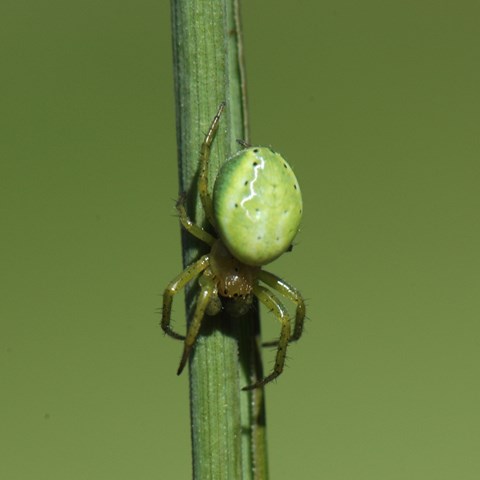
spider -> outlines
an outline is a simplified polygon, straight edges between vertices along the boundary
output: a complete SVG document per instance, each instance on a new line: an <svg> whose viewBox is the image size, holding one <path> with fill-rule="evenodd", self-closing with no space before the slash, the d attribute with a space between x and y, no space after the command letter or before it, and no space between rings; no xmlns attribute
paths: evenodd
<svg viewBox="0 0 480 480"><path fill-rule="evenodd" d="M299 339L302 333L305 314L304 300L298 290L275 275L261 268L291 249L292 241L297 233L302 213L302 199L297 180L291 168L281 155L266 147L252 147L240 141L244 148L226 161L216 177L212 195L209 190L208 177L210 151L225 105L223 101L214 117L201 147L198 186L201 201L207 220L214 228L219 238L215 237L188 218L184 204L185 195L181 195L176 205L180 221L185 230L211 247L210 252L191 264L180 274L170 282L164 292L161 326L165 333L174 338L185 341L177 376L183 371L200 330L205 315L217 315L224 307L233 318L244 315L252 305L254 296L276 316L282 325L279 340L263 343L263 346L277 346L274 370L267 376L242 389L249 390L260 387L278 377L283 371L288 343ZM198 275L199 290L194 315L185 336L177 333L171 329L171 312L173 297ZM296 314L292 333L291 318L287 310L272 290L296 304Z"/></svg>

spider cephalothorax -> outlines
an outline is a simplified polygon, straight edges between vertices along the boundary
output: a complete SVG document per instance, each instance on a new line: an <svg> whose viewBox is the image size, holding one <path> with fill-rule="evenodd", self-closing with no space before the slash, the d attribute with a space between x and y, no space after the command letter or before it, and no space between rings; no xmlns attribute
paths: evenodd
<svg viewBox="0 0 480 480"><path fill-rule="evenodd" d="M211 251L207 256L208 265L200 278L200 284L202 287L209 284L214 285L205 313L212 316L217 314L224 308L228 311L229 315L236 317L246 314L250 308L253 302L253 286L257 278L259 268L249 266L240 262L234 257L233 257L220 240L216 240L213 245Z"/></svg>
<svg viewBox="0 0 480 480"><path fill-rule="evenodd" d="M281 323L280 340L264 343L265 346L278 346L273 373L244 389L256 388L276 378L283 371L288 343L300 339L306 310L303 299L297 290L273 274L260 268L291 249L292 241L297 232L302 214L302 198L297 180L290 167L281 155L266 147L246 147L224 163L216 179L212 198L208 186L208 166L210 150L224 106L222 102L201 147L200 168L198 187L207 220L215 229L220 238L216 238L191 221L186 212L182 195L177 203L177 208L182 225L189 233L211 246L211 251L189 266L167 286L163 296L163 309L161 326L166 333L174 338L184 340L184 350L177 374L180 374L185 366L200 329L204 315L215 315L223 308L227 308L231 316L243 316L252 305L254 296L275 314ZM185 337L175 332L170 327L171 307L174 295L198 275L200 289L196 302L195 312ZM270 288L297 304L293 333L289 313ZM261 286L260 281L269 287Z"/></svg>

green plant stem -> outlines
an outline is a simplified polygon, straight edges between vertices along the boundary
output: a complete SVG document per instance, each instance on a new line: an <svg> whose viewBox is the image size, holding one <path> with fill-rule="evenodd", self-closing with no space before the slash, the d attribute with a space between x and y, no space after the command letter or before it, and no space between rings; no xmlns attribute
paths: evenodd
<svg viewBox="0 0 480 480"><path fill-rule="evenodd" d="M196 187L200 145L220 102L226 101L226 108L212 147L210 166L210 186L212 184L222 163L239 149L235 139L248 140L247 133L245 87L237 0L172 0L172 18L180 192L187 192L187 211L196 223L205 226L205 219ZM267 478L264 396L263 388L245 392L240 389L262 376L259 348L259 327L258 308L243 318L230 318L224 313L216 317L206 317L189 364L192 437L193 469L195 479L262 480ZM205 247L191 236L183 234L183 257L185 266L205 251ZM196 289L192 287L187 291L186 300L187 315L190 319Z"/></svg>

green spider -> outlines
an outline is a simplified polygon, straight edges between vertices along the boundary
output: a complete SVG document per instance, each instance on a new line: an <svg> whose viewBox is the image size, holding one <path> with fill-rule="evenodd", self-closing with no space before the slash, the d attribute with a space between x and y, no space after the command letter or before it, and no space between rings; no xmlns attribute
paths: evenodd
<svg viewBox="0 0 480 480"><path fill-rule="evenodd" d="M212 198L208 186L208 167L211 147L225 104L221 103L201 147L198 189L206 217L218 234L219 240L190 220L184 206L184 196L180 197L176 205L181 223L185 230L211 247L210 252L191 264L179 275L169 283L163 294L163 308L161 326L165 333L174 338L184 341L184 348L177 374L182 372L197 338L204 315L217 315L224 307L233 318L244 315L252 305L254 296L277 317L281 324L281 333L278 341L265 342L262 346L278 346L273 371L266 377L242 389L249 390L259 387L273 380L283 372L288 344L299 339L302 333L305 314L305 303L298 290L275 275L260 268L291 249L292 241L297 233L302 214L302 199L297 180L292 170L281 155L266 147L253 147L247 146L232 157L223 165L215 181ZM170 323L173 297L198 275L200 288L196 301L195 312L185 337L172 330ZM297 305L293 333L291 326L291 316L271 288Z"/></svg>

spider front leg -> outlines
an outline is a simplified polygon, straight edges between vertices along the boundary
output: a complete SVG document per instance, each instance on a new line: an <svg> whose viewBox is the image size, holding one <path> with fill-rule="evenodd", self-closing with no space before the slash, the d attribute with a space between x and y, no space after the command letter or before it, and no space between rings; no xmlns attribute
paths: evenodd
<svg viewBox="0 0 480 480"><path fill-rule="evenodd" d="M216 295L216 287L213 281L204 274L200 279L199 282L201 289L197 297L195 313L188 329L187 335L185 338L183 354L177 371L177 375L180 375L183 370L190 355L191 350L196 341L203 320L207 309L212 299L212 295Z"/></svg>
<svg viewBox="0 0 480 480"><path fill-rule="evenodd" d="M296 312L294 330L289 342L297 341L302 335L305 315L305 304L303 298L298 290L277 276L267 271L261 270L259 273L258 278L271 288L275 290L296 304ZM269 341L262 344L264 346L274 346L278 345L278 341Z"/></svg>
<svg viewBox="0 0 480 480"><path fill-rule="evenodd" d="M207 268L209 264L209 255L204 255L197 261L190 265L180 274L173 280L169 284L165 290L163 296L163 302L161 327L166 334L176 339L185 340L185 336L179 334L173 331L170 326L171 320L171 309L174 295L184 288L186 284Z"/></svg>
<svg viewBox="0 0 480 480"><path fill-rule="evenodd" d="M218 110L213 120L202 144L200 158L200 170L199 174L198 187L201 200L207 219L212 226L217 227L213 210L212 198L209 192L208 185L208 171L210 155L210 151L213 140L217 130L221 115L225 107L225 102L222 102L219 106Z"/></svg>
<svg viewBox="0 0 480 480"><path fill-rule="evenodd" d="M246 386L241 390L251 390L262 386L278 377L282 373L285 363L286 355L286 351L290 338L291 332L290 321L290 317L286 309L276 296L266 288L259 285L254 285L253 292L261 303L265 305L268 309L274 313L281 323L281 331L279 340L276 344L278 345L274 368L272 373L263 379L258 381L251 385Z"/></svg>

